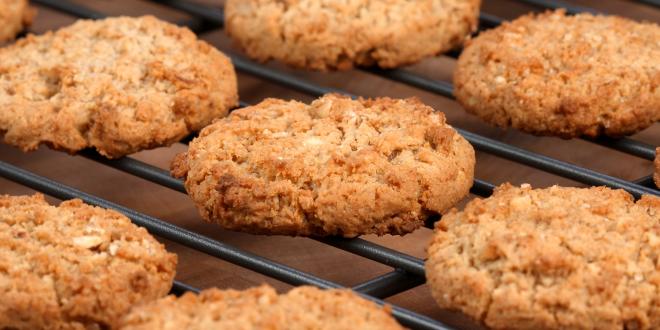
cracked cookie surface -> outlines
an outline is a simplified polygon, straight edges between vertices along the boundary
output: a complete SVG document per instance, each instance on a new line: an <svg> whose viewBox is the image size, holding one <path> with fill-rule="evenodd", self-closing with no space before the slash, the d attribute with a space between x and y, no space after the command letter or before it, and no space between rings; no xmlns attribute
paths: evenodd
<svg viewBox="0 0 660 330"><path fill-rule="evenodd" d="M137 18L121 17L95 21L82 20L68 27L39 36L29 36L0 51L0 133L5 132L5 141L26 151L35 149L42 143L71 153L91 146L107 157L114 158L145 149L168 145L203 127L218 117L223 117L238 101L235 71L229 59L207 43L198 40L192 32L148 16Z"/></svg>
<svg viewBox="0 0 660 330"><path fill-rule="evenodd" d="M0 329L100 329L115 328L120 318L135 304L157 299L167 294L172 284L176 265L176 256L171 254L142 228L135 226L124 216L116 212L86 205L79 200L65 201L58 207L49 205L42 195L26 196L0 196L0 297Z"/></svg>
<svg viewBox="0 0 660 330"><path fill-rule="evenodd" d="M185 178L186 189L206 221L218 223L228 229L264 234L303 235L341 235L349 237L365 234L405 234L420 227L427 216L447 210L467 194L472 184L475 161L474 151L468 142L446 123L444 115L414 99L401 100L385 98L369 100L356 100L336 95L326 95L308 105L300 102L268 99L258 105L236 110L231 115L204 128L186 152L177 156L172 165L172 175Z"/></svg>
<svg viewBox="0 0 660 330"><path fill-rule="evenodd" d="M512 127L532 134L557 136L565 138L602 135L613 136L629 135L646 128L660 119L660 26L654 23L639 23L619 17L584 14L568 16L561 10L537 15L530 14L483 33L468 43L461 55L454 75L455 95L466 110L499 127Z"/></svg>
<svg viewBox="0 0 660 330"><path fill-rule="evenodd" d="M29 0L2 0L0 3L0 43L10 40L16 37L16 35L22 31L31 24L35 11L29 7Z"/></svg>
<svg viewBox="0 0 660 330"><path fill-rule="evenodd" d="M428 248L427 277L434 297L441 307L459 310L494 329L657 329L660 325L660 259L660 198L646 195L636 202L627 192L603 187L579 188L554 187L534 190L528 185L514 187L506 184L499 187L491 198L473 200L460 212L455 210L447 214L437 224L433 240Z"/></svg>
<svg viewBox="0 0 660 330"><path fill-rule="evenodd" d="M307 286L295 288L285 294L278 295L274 288L265 285L242 291L211 289L204 290L198 295L189 292L180 298L170 296L151 303L136 307L123 319L121 330L159 329L187 329L191 330L214 329L329 329L403 329L390 314L388 310L358 296L349 290L323 290Z"/></svg>
<svg viewBox="0 0 660 330"><path fill-rule="evenodd" d="M226 30L238 46L252 58L262 61L275 59L296 67L318 70L349 69L355 65L362 66L377 65L384 68L392 68L416 62L424 58L438 54L461 45L464 41L477 27L480 0L391 0L387 1L361 0L338 1L333 0L227 0L226 5Z"/></svg>

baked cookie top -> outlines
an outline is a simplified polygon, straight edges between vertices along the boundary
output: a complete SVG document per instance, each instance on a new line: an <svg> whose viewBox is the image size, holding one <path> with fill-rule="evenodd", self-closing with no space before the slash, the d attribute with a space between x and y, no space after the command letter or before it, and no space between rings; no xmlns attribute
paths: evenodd
<svg viewBox="0 0 660 330"><path fill-rule="evenodd" d="M89 147L95 148L106 157L115 158L141 150L170 144L210 123L215 118L225 116L229 109L235 106L238 100L235 72L229 59L213 47L202 41L198 41L192 32L148 16L137 18L121 17L95 21L83 20L63 29L40 36L30 36L0 51L0 132L5 131L5 141L26 151L36 149L41 142L57 149L73 152Z"/></svg>
<svg viewBox="0 0 660 330"><path fill-rule="evenodd" d="M392 68L412 63L459 46L477 27L480 0L390 0L386 1L362 0L337 1L333 0L227 0L225 9L226 30L238 46L251 57L260 61L275 59L296 67L318 70L349 69L355 65L364 66L377 65L384 68Z"/></svg>
<svg viewBox="0 0 660 330"><path fill-rule="evenodd" d="M191 330L214 329L368 329L403 329L392 317L388 310L358 296L349 290L321 290L310 286L294 288L286 294L278 295L273 288L265 285L243 291L211 289L204 290L198 295L187 293L180 298L170 296L135 308L124 318L121 330L155 329L187 329Z"/></svg>
<svg viewBox="0 0 660 330"><path fill-rule="evenodd" d="M656 147L656 156L654 162L654 174L653 178L656 185L656 186L660 188L660 147Z"/></svg>
<svg viewBox="0 0 660 330"><path fill-rule="evenodd" d="M35 12L30 8L28 0L2 0L0 3L0 43L12 39L26 27L31 24Z"/></svg>
<svg viewBox="0 0 660 330"><path fill-rule="evenodd" d="M530 14L483 33L468 43L460 57L454 77L456 97L466 110L497 126L514 128L538 135L551 135L569 138L584 135L593 137L598 135L619 136L631 134L649 126L660 118L660 26L652 23L640 23L614 16L596 16L589 14L566 16L562 10L536 15Z"/></svg>
<svg viewBox="0 0 660 330"><path fill-rule="evenodd" d="M172 175L185 178L187 191L206 220L218 223L228 229L264 234L305 235L341 235L349 237L365 234L405 234L421 226L427 216L447 210L467 194L472 184L475 161L474 151L469 143L445 122L445 116L415 99L400 100L387 98L354 100L338 95L327 95L308 105L300 102L268 99L257 105L241 109L205 128L191 144L188 151L177 156L172 165Z"/></svg>
<svg viewBox="0 0 660 330"><path fill-rule="evenodd" d="M0 329L103 329L116 327L120 318L135 304L157 299L167 294L172 284L176 265L176 256L171 254L142 228L135 226L124 216L116 212L86 205L79 200L65 201L58 207L49 205L41 195L15 197L5 195L0 197L0 310Z"/></svg>
<svg viewBox="0 0 660 330"><path fill-rule="evenodd" d="M585 188L568 188L555 186L547 189L532 189L528 184L517 188L506 184L497 188L492 198L472 200L461 213L455 210L445 215L436 226L435 235L428 249L427 276L433 295L441 307L459 310L495 329L657 329L660 325L660 272L658 268L660 252L660 198L645 195L637 203L627 192L603 187Z"/></svg>

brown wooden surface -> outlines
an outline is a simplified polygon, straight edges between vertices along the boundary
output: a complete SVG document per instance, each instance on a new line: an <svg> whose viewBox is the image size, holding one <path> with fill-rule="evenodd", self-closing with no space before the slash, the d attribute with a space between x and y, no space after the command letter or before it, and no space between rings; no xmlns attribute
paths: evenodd
<svg viewBox="0 0 660 330"><path fill-rule="evenodd" d="M215 226L202 222L187 196L87 160L42 148L26 155L11 147L0 145L0 160L19 166L109 200L293 267L348 286L354 285L392 270L385 266L305 238L274 237L256 236L225 231ZM652 173L651 162L579 140L565 140L535 137L513 131L495 129L464 113L456 103L442 97L358 71L324 74L291 70L270 62L271 66L324 85L340 88L364 96L418 97L433 107L446 113L450 123L495 139L621 178L633 180ZM178 279L197 287L245 288L265 282L284 290L289 287L285 284L253 272L167 241L168 249L179 254ZM478 151L476 177L496 184L507 182L518 184L527 182L538 188L554 184L579 185L572 181ZM112 15L136 15L149 13L174 22L181 22L191 17L151 2L130 0L114 1L103 0L85 1L78 2ZM390 302L463 327L471 326L462 317L441 311L434 304L426 286L422 286L386 300ZM254 104L266 97L293 98L308 101L311 97L247 75L239 74L240 99ZM634 18L660 22L660 11L626 1L603 1L583 0L573 2ZM364 237L367 239L419 257L424 257L424 249L431 234L430 230L423 229L404 237ZM454 60L444 57L426 60L408 69L432 78L442 80L450 79ZM75 18L38 6L39 12L31 31L38 33L71 23ZM171 147L138 153L135 158L163 168L169 168L169 162L176 153L186 150L184 145L178 144ZM484 0L484 11L510 18L533 9L513 1ZM201 36L223 50L233 50L223 31L214 31ZM638 134L633 138L655 145L660 145L660 127L656 125ZM0 178L0 193L15 194L32 194L33 190ZM220 7L222 1L213 0L207 2Z"/></svg>

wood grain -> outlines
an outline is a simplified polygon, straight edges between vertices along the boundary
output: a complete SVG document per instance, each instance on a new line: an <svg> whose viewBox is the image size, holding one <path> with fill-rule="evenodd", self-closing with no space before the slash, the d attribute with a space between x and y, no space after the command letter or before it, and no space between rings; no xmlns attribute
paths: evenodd
<svg viewBox="0 0 660 330"><path fill-rule="evenodd" d="M193 205L185 195L103 166L78 156L71 156L43 148L27 155L11 147L0 145L0 159L117 203L290 266L347 286L351 286L392 270L385 266L305 238L256 236L226 231L201 221ZM579 140L568 140L535 137L517 132L495 129L464 113L456 103L446 98L358 71L322 74L292 70L270 62L268 66L323 85L338 88L363 96L417 97L438 110L445 112L450 123L494 139L624 179L635 179L652 173L652 162ZM168 249L179 254L178 279L197 287L245 288L265 282L285 291L288 285L171 242L167 242ZM518 184L527 182L537 187L553 185L580 185L575 182L494 156L478 151L476 177L496 184L507 182ZM152 2L128 0L105 1L101 0L85 1L78 2L111 15L132 15L153 14L169 21L180 22L192 19L187 15ZM388 301L463 328L475 326L459 315L439 310L432 300L425 285L387 299ZM309 101L312 97L245 74L239 74L240 99L254 104L267 97L291 98ZM626 1L607 1L577 0L572 3L598 8L609 13L616 13L633 18L660 22L660 11ZM404 237L364 237L369 240L421 258L431 233L425 228ZM428 77L440 80L449 80L455 61L445 56L426 60L408 69ZM35 34L72 23L75 18L38 6L39 14L32 29ZM537 8L522 5L515 1L497 0L485 0L484 10L508 19ZM135 158L162 168L169 168L169 162L176 153L186 150L184 145L177 144L171 147L138 153ZM224 51L236 52L223 32L219 30L203 34L202 37ZM13 194L32 194L33 190L0 178L0 193ZM655 145L660 144L660 127L656 125L638 134L633 138ZM222 1L204 1L219 8Z"/></svg>

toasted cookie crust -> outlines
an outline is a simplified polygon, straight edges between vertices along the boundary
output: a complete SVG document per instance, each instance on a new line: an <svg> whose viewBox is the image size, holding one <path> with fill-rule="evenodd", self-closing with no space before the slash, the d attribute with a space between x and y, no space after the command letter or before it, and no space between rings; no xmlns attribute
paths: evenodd
<svg viewBox="0 0 660 330"><path fill-rule="evenodd" d="M322 290L312 287L299 287L279 296L273 288L264 285L243 291L211 289L204 290L198 295L187 293L180 298L170 296L148 304L134 308L123 320L121 330L158 329L187 329L191 330L214 329L387 329L404 329L391 316L388 310L380 307L373 303L361 298L349 290Z"/></svg>
<svg viewBox="0 0 660 330"><path fill-rule="evenodd" d="M356 100L336 95L327 95L308 105L299 102L268 99L257 105L234 111L230 116L204 128L185 153L178 155L172 165L172 175L186 178L185 187L205 220L221 224L224 228L262 234L305 235L340 235L351 237L363 234L405 234L421 226L429 214L447 210L467 194L472 184L475 161L474 151L468 142L446 123L444 115L414 99L400 100L386 98L370 100Z"/></svg>
<svg viewBox="0 0 660 330"><path fill-rule="evenodd" d="M660 147L659 147L657 148L656 149L656 156L654 162L654 167L655 169L653 178L654 178L655 185L660 188Z"/></svg>
<svg viewBox="0 0 660 330"><path fill-rule="evenodd" d="M225 116L229 109L237 104L236 76L230 60L214 48L202 41L198 41L192 32L148 16L139 18L120 17L96 21L80 21L71 26L40 36L30 36L0 51L0 132L5 131L5 141L26 151L36 149L41 142L72 153L92 146L107 157L115 158L141 150L170 144L210 123L215 118Z"/></svg>
<svg viewBox="0 0 660 330"><path fill-rule="evenodd" d="M26 27L30 25L32 21L35 12L30 8L28 0L2 0L0 3L0 42L11 40Z"/></svg>
<svg viewBox="0 0 660 330"><path fill-rule="evenodd" d="M491 198L472 200L462 212L453 211L445 215L436 226L435 236L428 249L427 276L434 297L442 308L458 309L494 329L657 329L660 325L660 272L658 268L660 252L660 198L645 195L638 203L627 192L603 187L585 188L554 187L534 190L528 185L517 187L502 185Z"/></svg>
<svg viewBox="0 0 660 330"><path fill-rule="evenodd" d="M530 14L483 33L469 43L459 58L454 77L456 97L466 110L497 126L514 128L537 135L550 135L568 138L584 135L593 137L598 135L619 136L631 134L650 126L660 118L660 26L652 23L639 23L619 17L584 14L567 17L562 10L538 15Z"/></svg>
<svg viewBox="0 0 660 330"><path fill-rule="evenodd" d="M64 201L59 207L50 206L41 195L14 197L5 195L0 197L0 302L0 329L100 329L115 328L121 318L133 304L146 302L165 296L172 285L176 264L176 256L167 252L145 229L135 226L124 216L116 212L86 205L79 200Z"/></svg>
<svg viewBox="0 0 660 330"><path fill-rule="evenodd" d="M480 0L391 0L387 1L357 0L342 1L326 0L228 0L225 7L227 32L239 47L251 57L261 61L275 59L296 67L318 70L349 69L355 65L364 66L377 65L384 68L392 68L416 62L422 59L451 49L462 44L477 25Z"/></svg>

